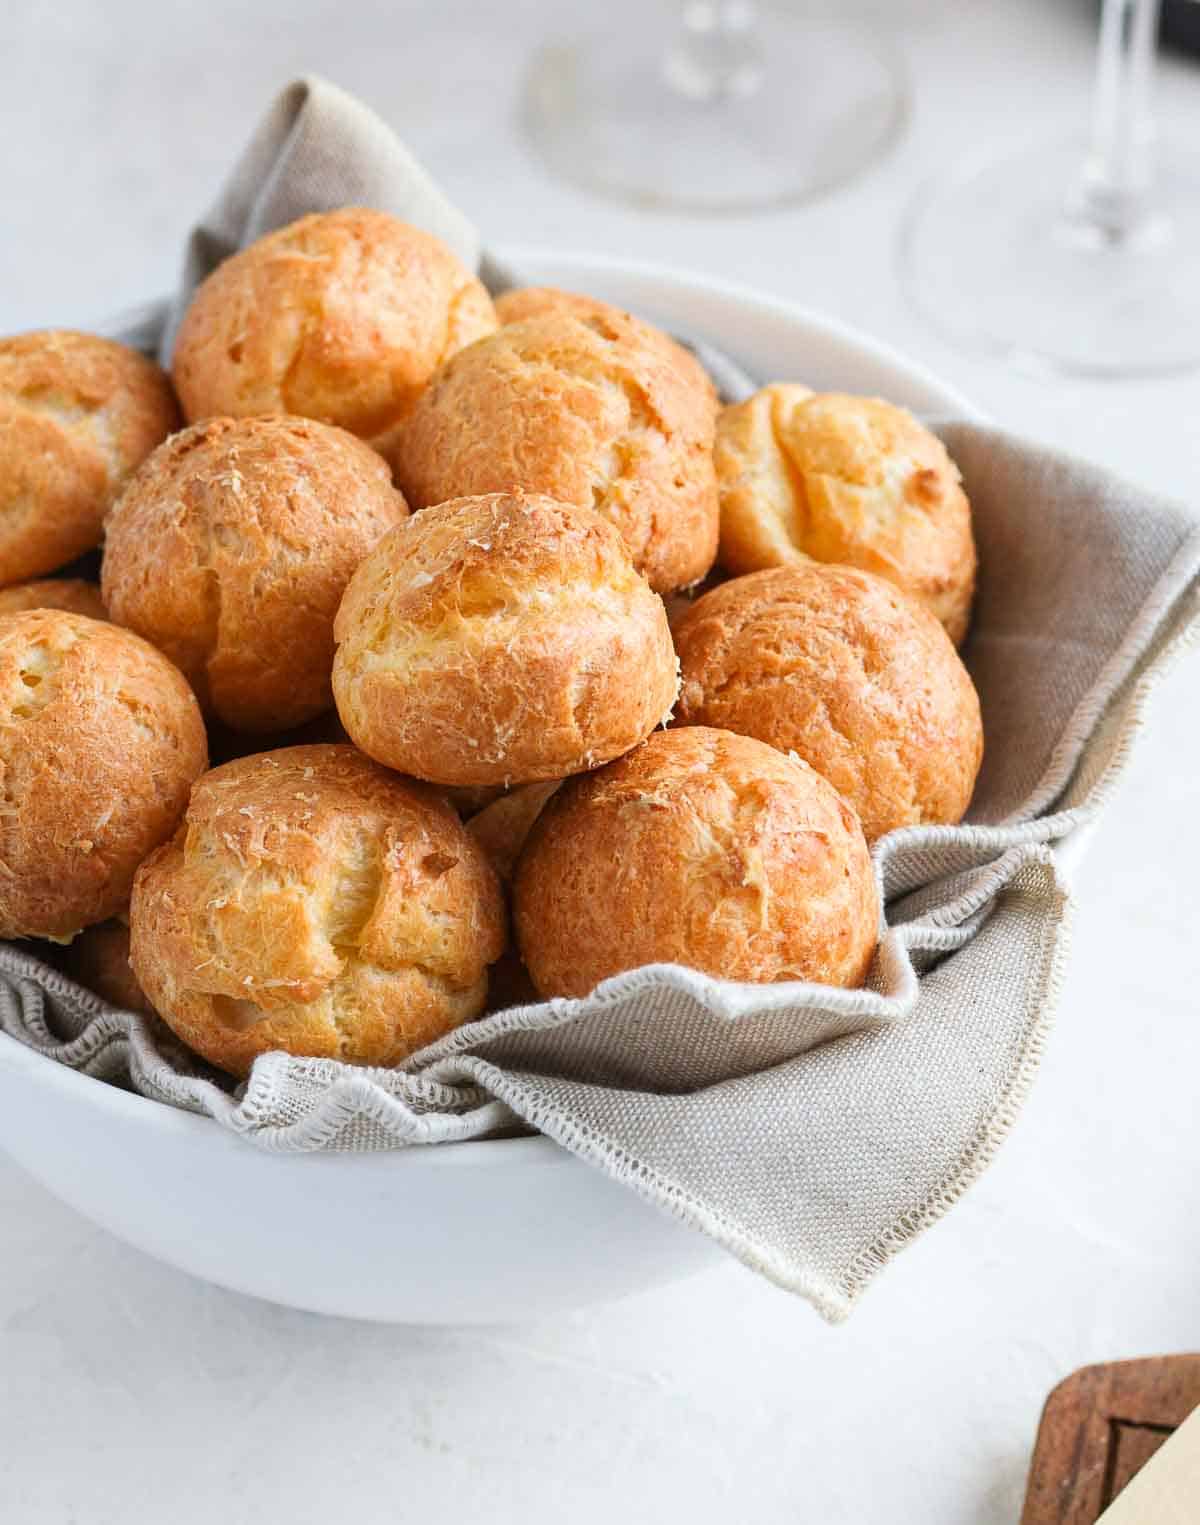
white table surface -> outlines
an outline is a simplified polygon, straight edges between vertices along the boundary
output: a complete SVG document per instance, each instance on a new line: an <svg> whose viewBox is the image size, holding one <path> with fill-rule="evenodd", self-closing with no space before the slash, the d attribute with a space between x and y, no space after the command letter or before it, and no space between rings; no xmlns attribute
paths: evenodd
<svg viewBox="0 0 1200 1525"><path fill-rule="evenodd" d="M188 1280L95 1231L0 1158L0 1519L33 1525L307 1521L488 1520L498 1522L653 1520L1010 1525L1016 1520L1040 1404L1054 1382L1086 1362L1200 1347L1200 1188L1196 1080L1200 1067L1200 897L1190 865L1200 859L1200 665L1192 661L1163 687L1139 755L1098 834L1079 893L1072 965L1043 1075L996 1165L949 1217L894 1263L839 1330L733 1264L678 1287L542 1326L470 1332L383 1329L327 1321L266 1306ZM918 93L910 131L886 163L821 205L770 217L719 222L634 214L549 181L523 146L513 122L522 60L563 5L365 0L212 0L203 8L142 0L8 0L0 9L0 129L7 191L0 209L0 330L89 321L169 286L183 233L278 82L313 67L357 91L393 121L493 239L606 249L716 272L825 308L920 356L1004 422L1112 464L1135 478L1200 504L1200 379L1093 386L1027 378L949 351L906 310L894 277L894 226L915 185L964 148L1000 134L1069 126L1084 109L1092 15L1074 0L949 0L903 34ZM1200 67L1171 64L1162 83L1167 114L1200 126Z"/></svg>

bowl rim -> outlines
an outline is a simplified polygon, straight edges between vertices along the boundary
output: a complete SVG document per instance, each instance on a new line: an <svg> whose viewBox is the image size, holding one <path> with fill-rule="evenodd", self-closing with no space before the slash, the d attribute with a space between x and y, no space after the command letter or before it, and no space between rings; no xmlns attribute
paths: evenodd
<svg viewBox="0 0 1200 1525"><path fill-rule="evenodd" d="M789 319L823 331L824 335L895 370L905 372L910 379L943 399L943 410L982 424L989 416L959 390L924 365L846 321L791 298L774 296L756 287L698 270L663 263L536 244L501 244L496 251L500 263L519 272L525 264L535 269L544 265L579 271L581 275L597 272L650 281L673 292L694 294L697 290L752 309L764 317L784 315Z"/></svg>
<svg viewBox="0 0 1200 1525"><path fill-rule="evenodd" d="M31 1048L5 1032L0 1032L0 1070L7 1069L71 1100L90 1102L100 1111L116 1115L127 1121L148 1123L171 1135L196 1138L205 1137L238 1146L251 1146L234 1130L219 1127L214 1118L175 1107L75 1070ZM280 1152L272 1157L285 1161L300 1158L320 1160L324 1169L349 1168L366 1160L422 1160L450 1168L500 1163L494 1146L506 1145L505 1159L512 1163L557 1163L574 1158L543 1135L505 1139L445 1141L446 1148L441 1143L371 1152L312 1151L302 1156L292 1152ZM267 1152L256 1149L255 1153L267 1158Z"/></svg>
<svg viewBox="0 0 1200 1525"><path fill-rule="evenodd" d="M715 297L753 311L758 316L801 324L885 367L902 372L927 391L943 399L944 411L982 423L987 416L956 389L918 362L842 320L787 298L774 296L752 286L684 267L543 245L500 244L497 258L519 272L523 267L578 272L581 278L596 274L649 282L669 293ZM245 1144L234 1131L218 1128L213 1118L171 1106L71 1069L0 1031L0 1067L16 1071L68 1097L80 1099L131 1121L151 1123L168 1132ZM364 1160L387 1161L388 1169L428 1163L440 1168L476 1168L503 1164L568 1165L575 1157L544 1135L501 1139L457 1141L370 1153L319 1151L303 1156L326 1169L362 1169ZM134 307L96 327L106 333L149 317L162 302ZM278 1160L296 1160L296 1154L276 1154Z"/></svg>

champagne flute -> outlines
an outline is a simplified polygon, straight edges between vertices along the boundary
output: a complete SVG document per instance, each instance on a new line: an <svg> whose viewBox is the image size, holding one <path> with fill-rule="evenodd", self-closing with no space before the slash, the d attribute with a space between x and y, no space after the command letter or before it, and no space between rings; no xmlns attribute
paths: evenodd
<svg viewBox="0 0 1200 1525"><path fill-rule="evenodd" d="M1145 376L1185 371L1200 363L1200 153L1195 147L1156 139L1151 104L1160 0L1104 0L1090 139L1087 145L1041 141L962 165L916 201L901 233L901 276L915 304L930 322L959 343L1040 368L1093 376Z"/></svg>
<svg viewBox="0 0 1200 1525"><path fill-rule="evenodd" d="M535 58L525 98L525 121L533 143L551 168L581 186L646 207L706 213L743 212L810 199L856 174L895 140L907 112L903 70L886 42L864 27L842 20L776 11L764 16L751 0L687 0L673 7L637 0L611 0L602 7L605 21L592 35L549 44Z"/></svg>

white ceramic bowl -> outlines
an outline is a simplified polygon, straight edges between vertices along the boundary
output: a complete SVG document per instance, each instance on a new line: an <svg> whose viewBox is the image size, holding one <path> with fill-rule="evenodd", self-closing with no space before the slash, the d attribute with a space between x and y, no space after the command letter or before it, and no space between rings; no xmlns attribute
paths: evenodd
<svg viewBox="0 0 1200 1525"><path fill-rule="evenodd" d="M274 1155L259 1150L207 1121L68 1071L0 1035L0 1145L55 1195L118 1237L167 1263L223 1286L293 1307L378 1321L422 1323L509 1322L577 1308L689 1275L720 1257L717 1247L543 1138L435 1146L377 1155ZM814 387L880 394L919 411L975 413L961 397L917 366L836 322L732 285L625 261L517 248L502 253L529 281L586 290L681 332L708 339L764 379L800 379Z"/></svg>

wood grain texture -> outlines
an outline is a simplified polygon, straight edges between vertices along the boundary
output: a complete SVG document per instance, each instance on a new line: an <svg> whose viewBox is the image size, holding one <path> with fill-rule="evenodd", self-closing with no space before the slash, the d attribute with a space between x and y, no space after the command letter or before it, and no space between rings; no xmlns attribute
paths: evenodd
<svg viewBox="0 0 1200 1525"><path fill-rule="evenodd" d="M1093 1525L1127 1484L1200 1403L1200 1353L1110 1363L1082 1368L1063 1381L1050 1395L1043 1410L1020 1525Z"/></svg>

